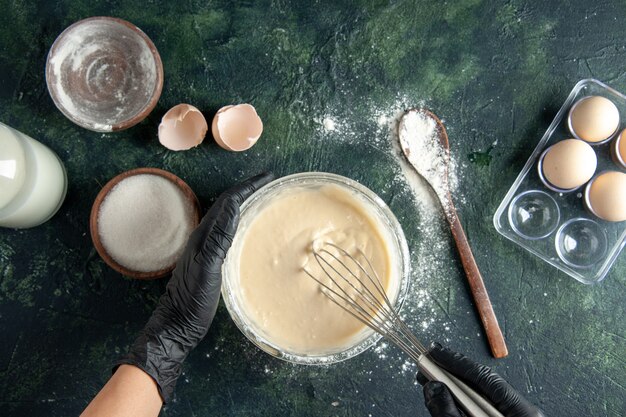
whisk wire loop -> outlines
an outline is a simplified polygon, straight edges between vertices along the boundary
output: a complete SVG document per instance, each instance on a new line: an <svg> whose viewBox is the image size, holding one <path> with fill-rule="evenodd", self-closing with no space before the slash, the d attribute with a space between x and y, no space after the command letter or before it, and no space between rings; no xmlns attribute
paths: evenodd
<svg viewBox="0 0 626 417"><path fill-rule="evenodd" d="M421 354L427 350L410 330L401 318L397 311L393 308L393 304L388 297L387 292L383 286L380 277L367 256L358 248L357 252L367 265L367 269L357 259L344 249L332 243L327 244L334 248L356 264L359 269L363 272L368 279L375 287L385 304L381 306L385 313L391 327L395 325L399 327L402 335L409 339ZM351 272L353 276L357 277Z"/></svg>
<svg viewBox="0 0 626 417"><path fill-rule="evenodd" d="M426 349L403 321L387 294L379 275L366 255L358 248L355 255L332 243L326 243L313 250L314 259L321 270L318 277L305 266L304 272L321 286L323 294L334 303L362 323L389 340L413 359L422 373L432 380L439 380L446 384L453 394L458 403L462 405L468 416L477 417L503 417L503 415L486 400L464 383L440 368L429 357ZM359 261L357 256L364 261Z"/></svg>
<svg viewBox="0 0 626 417"><path fill-rule="evenodd" d="M394 308L392 303L387 294L378 274L368 258L361 250L357 249L357 253L364 260L361 262L344 249L332 243L327 243L320 249L312 251L314 258L329 282L325 282L305 268L304 272L322 287L325 295L333 302L362 323L387 338L413 359L417 361L426 350L413 334ZM327 247L333 249L335 253L331 252ZM355 265L350 267L347 263Z"/></svg>

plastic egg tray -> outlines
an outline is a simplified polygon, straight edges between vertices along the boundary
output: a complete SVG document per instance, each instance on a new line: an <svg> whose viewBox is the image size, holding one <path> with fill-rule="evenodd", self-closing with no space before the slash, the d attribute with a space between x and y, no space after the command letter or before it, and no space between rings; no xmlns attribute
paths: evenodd
<svg viewBox="0 0 626 417"><path fill-rule="evenodd" d="M559 192L547 187L541 179L538 164L542 154L548 147L562 140L574 137L568 127L568 115L572 106L581 99L588 96L602 96L608 98L617 106L621 118L619 128L609 141L593 146L598 160L596 175L606 170L625 171L611 158L611 147L615 139L626 126L626 96L596 80L586 79L577 83L562 106L498 208L494 216L494 225L499 233L545 261L583 283L590 284L599 282L605 277L626 243L626 222L609 222L598 218L585 208L584 199L585 186L569 192Z"/></svg>

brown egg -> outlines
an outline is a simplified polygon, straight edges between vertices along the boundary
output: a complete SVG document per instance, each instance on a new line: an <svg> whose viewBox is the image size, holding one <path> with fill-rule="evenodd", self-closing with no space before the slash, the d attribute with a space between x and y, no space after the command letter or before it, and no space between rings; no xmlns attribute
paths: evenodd
<svg viewBox="0 0 626 417"><path fill-rule="evenodd" d="M548 183L557 188L563 190L571 190L581 186L591 179L595 172L597 165L597 158L594 150L589 144L577 139L565 139L548 148L541 162L541 169L544 177Z"/></svg>
<svg viewBox="0 0 626 417"><path fill-rule="evenodd" d="M190 149L197 146L204 140L208 127L206 120L200 111L194 106L187 104L180 104L170 109L163 117L158 129L158 136L161 144L171 150L177 151Z"/></svg>
<svg viewBox="0 0 626 417"><path fill-rule="evenodd" d="M595 143L601 142L609 138L619 128L620 118L619 112L615 104L605 97L595 96L590 96L582 99L575 104L570 111L569 120L570 129L573 135L588 142Z"/></svg>
<svg viewBox="0 0 626 417"><path fill-rule="evenodd" d="M626 170L626 129L619 134L613 143L612 152L613 158L615 163L622 168Z"/></svg>
<svg viewBox="0 0 626 417"><path fill-rule="evenodd" d="M589 183L586 189L585 201L589 209L599 218L609 221L617 222L626 220L626 173L614 171L609 171L600 174Z"/></svg>
<svg viewBox="0 0 626 417"><path fill-rule="evenodd" d="M215 116L212 123L212 133L218 145L227 150L236 151L245 151L254 145L262 134L263 128L263 124L254 107L249 104L234 105L226 106L220 109Z"/></svg>

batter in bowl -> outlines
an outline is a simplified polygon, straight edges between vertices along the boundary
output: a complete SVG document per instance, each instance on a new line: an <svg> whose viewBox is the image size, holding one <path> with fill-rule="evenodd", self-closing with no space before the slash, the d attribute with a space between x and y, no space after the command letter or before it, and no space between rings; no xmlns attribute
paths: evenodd
<svg viewBox="0 0 626 417"><path fill-rule="evenodd" d="M323 277L323 273L313 256L313 251L330 242L353 253L360 250L371 262L385 288L389 288L391 271L389 250L377 223L364 206L348 191L337 185L324 185L319 187L304 187L288 190L277 196L260 210L247 228L241 231L242 246L239 258L239 291L245 313L270 342L285 349L301 353L316 354L337 351L349 345L366 330L366 326L336 305L323 293L320 286L304 272L305 268L319 278Z"/></svg>

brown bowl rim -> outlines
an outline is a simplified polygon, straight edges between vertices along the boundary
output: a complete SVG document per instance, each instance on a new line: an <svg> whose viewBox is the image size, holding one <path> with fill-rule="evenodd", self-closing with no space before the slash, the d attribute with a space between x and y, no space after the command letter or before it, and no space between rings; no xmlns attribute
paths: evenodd
<svg viewBox="0 0 626 417"><path fill-rule="evenodd" d="M71 121L79 126L92 131L106 133L124 130L129 128L137 124L146 118L156 106L161 95L164 81L164 73L162 60L156 47L150 38L137 26L125 20L119 18L106 16L95 16L80 20L72 24L62 31L56 38L47 55L45 75L48 91L56 107ZM84 123L68 111L60 106L57 100L55 91L51 86L51 69L50 60L56 52L60 44L60 40L76 27L92 21L97 21L100 20L108 21L117 23L127 27L136 33L145 41L149 48L155 61L157 81L150 100L142 110L130 118L113 125L110 130L106 130L96 129L92 126Z"/></svg>
<svg viewBox="0 0 626 417"><path fill-rule="evenodd" d="M145 167L134 169L120 173L109 181L100 191L96 197L92 206L89 222L91 238L97 252L106 264L116 271L124 275L135 279L146 280L158 279L164 277L173 271L176 263L158 271L146 272L134 271L119 264L107 253L100 239L98 228L98 217L101 205L111 189L123 180L132 176L149 174L160 176L171 181L184 193L186 197L193 205L194 210L193 223L194 228L199 224L201 215L201 207L198 199L196 195L186 182L177 176L167 171L158 168Z"/></svg>

